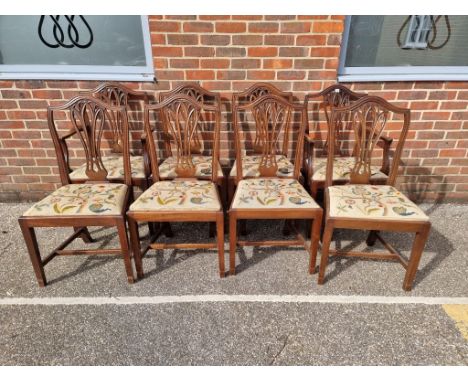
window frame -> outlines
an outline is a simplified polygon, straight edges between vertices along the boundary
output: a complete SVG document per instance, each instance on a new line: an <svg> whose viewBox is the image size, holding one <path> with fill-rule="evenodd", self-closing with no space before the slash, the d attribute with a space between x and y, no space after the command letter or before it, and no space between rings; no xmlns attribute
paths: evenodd
<svg viewBox="0 0 468 382"><path fill-rule="evenodd" d="M342 40L338 71L338 82L363 82L386 81L468 81L468 66L402 66L358 67L346 67L345 63L352 16L346 16Z"/></svg>
<svg viewBox="0 0 468 382"><path fill-rule="evenodd" d="M145 66L123 66L101 65L40 65L36 64L26 65L0 65L0 80L91 80L114 81L154 81L155 77L154 72L150 33L148 16L140 16L146 64Z"/></svg>

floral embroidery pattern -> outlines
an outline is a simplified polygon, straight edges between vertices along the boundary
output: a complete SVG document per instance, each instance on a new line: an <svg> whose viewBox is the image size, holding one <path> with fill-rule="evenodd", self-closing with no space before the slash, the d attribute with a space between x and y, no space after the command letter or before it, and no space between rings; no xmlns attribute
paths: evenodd
<svg viewBox="0 0 468 382"><path fill-rule="evenodd" d="M240 181L236 193L233 203L233 208L299 208L303 207L310 208L319 207L297 180L285 179L269 179L261 178L259 179L249 179Z"/></svg>
<svg viewBox="0 0 468 382"><path fill-rule="evenodd" d="M220 210L221 206L219 202L216 187L212 182L208 181L195 180L191 181L174 180L172 181L161 181L155 183L138 198L130 207L131 211L177 210Z"/></svg>
<svg viewBox="0 0 468 382"><path fill-rule="evenodd" d="M404 218L420 220L428 220L428 218L420 208L395 188L391 186L351 185L329 187L330 203L330 216L355 217L399 219Z"/></svg>
<svg viewBox="0 0 468 382"><path fill-rule="evenodd" d="M258 168L262 157L261 155L253 155L249 156L244 156L242 159L242 175L245 177L259 177L260 175ZM292 177L294 170L294 166L285 156L281 155L277 155L276 159L278 167L277 176L282 177ZM231 170L230 175L231 177L235 177L237 172L236 161L235 161Z"/></svg>
<svg viewBox="0 0 468 382"><path fill-rule="evenodd" d="M104 166L108 172L107 179L112 180L119 179L123 179L124 175L123 162L123 156L110 156L108 157L102 157L102 161ZM130 156L131 168L131 173L133 178L145 178L143 156ZM86 163L85 163L73 171L69 175L71 180L80 180L87 179L86 172Z"/></svg>
<svg viewBox="0 0 468 382"><path fill-rule="evenodd" d="M89 215L98 214L103 215L116 214L120 214L122 210L124 198L127 190L127 186L122 184L70 184L61 187L57 190L30 208L24 215L27 216L43 216L66 215Z"/></svg>
<svg viewBox="0 0 468 382"><path fill-rule="evenodd" d="M333 176L333 180L349 180L350 178L351 169L354 167L355 161L354 157L334 157ZM314 166L312 179L315 181L325 181L326 177L327 158L323 157L314 158ZM381 172L378 166L371 166L371 179L388 179L387 175Z"/></svg>
<svg viewBox="0 0 468 382"><path fill-rule="evenodd" d="M212 173L212 156L192 156L192 161L195 166L195 177L210 177ZM177 161L176 157L167 157L159 167L159 174L161 179L172 179L177 177L176 168ZM218 177L222 177L223 173L219 164L218 167Z"/></svg>

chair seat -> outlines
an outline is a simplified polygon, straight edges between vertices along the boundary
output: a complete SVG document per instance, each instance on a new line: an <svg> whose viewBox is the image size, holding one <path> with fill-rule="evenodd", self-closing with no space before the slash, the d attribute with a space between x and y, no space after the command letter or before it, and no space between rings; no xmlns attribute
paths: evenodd
<svg viewBox="0 0 468 382"><path fill-rule="evenodd" d="M377 219L426 221L430 219L419 207L394 187L385 185L343 185L341 186L333 186L328 188L329 196L329 213L330 217L340 217L360 219Z"/></svg>
<svg viewBox="0 0 468 382"><path fill-rule="evenodd" d="M244 179L239 182L232 205L232 209L285 209L308 208L320 208L314 200L297 180L293 179L263 178L257 179Z"/></svg>
<svg viewBox="0 0 468 382"><path fill-rule="evenodd" d="M170 181L159 181L155 183L138 198L129 208L130 211L192 211L196 210L213 211L218 211L222 209L219 200L217 186L210 181L198 180L172 180Z"/></svg>
<svg viewBox="0 0 468 382"><path fill-rule="evenodd" d="M123 156L110 156L108 157L103 157L102 160L104 166L108 172L107 179L111 180L122 179L122 181L124 177L123 160ZM145 179L143 156L130 156L131 166L132 178L139 179ZM87 180L86 171L86 163L69 173L69 176L72 181Z"/></svg>
<svg viewBox="0 0 468 382"><path fill-rule="evenodd" d="M333 176L333 181L349 181L351 169L354 167L355 161L354 157L334 157ZM326 175L327 157L318 157L314 158L313 165L313 170L312 181L325 181ZM371 180L385 180L389 177L382 172L378 166L371 166Z"/></svg>
<svg viewBox="0 0 468 382"><path fill-rule="evenodd" d="M242 167L243 177L260 177L260 173L258 169L262 156L260 155L251 155L243 157L242 162ZM277 155L276 159L278 167L277 176L282 177L292 177L294 170L294 165L283 155ZM235 160L233 166L230 172L230 177L236 177L237 173L237 165Z"/></svg>
<svg viewBox="0 0 468 382"><path fill-rule="evenodd" d="M210 177L212 173L212 156L192 156L192 160L195 167L195 177ZM159 169L159 175L161 179L172 179L177 177L176 168L177 160L176 162L176 157L172 156L167 158L160 164ZM223 173L220 164L218 164L218 177L221 178L223 177Z"/></svg>
<svg viewBox="0 0 468 382"><path fill-rule="evenodd" d="M32 206L23 216L63 216L86 215L118 215L122 214L125 197L128 188L125 184L105 183L98 184L94 183L90 184L71 184L63 186Z"/></svg>

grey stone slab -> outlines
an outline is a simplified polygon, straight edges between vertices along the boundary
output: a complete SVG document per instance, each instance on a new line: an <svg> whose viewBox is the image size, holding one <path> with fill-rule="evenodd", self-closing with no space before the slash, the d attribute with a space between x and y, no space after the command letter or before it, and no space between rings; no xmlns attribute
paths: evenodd
<svg viewBox="0 0 468 382"><path fill-rule="evenodd" d="M219 279L217 272L217 251L196 250L192 251L152 251L144 261L146 277L132 286L127 284L122 259L113 257L62 257L54 259L46 267L46 275L50 283L46 288L38 288L17 220L30 204L16 204L2 203L0 207L0 257L2 264L0 271L0 297L63 296L173 295L190 294L337 294L441 296L466 297L468 288L468 205L447 204L421 205L430 216L433 226L417 275L414 290L408 294L401 289L405 270L397 263L344 259L333 260L328 269L328 278L325 285L317 286L317 275L308 275L308 254L301 248L294 247L268 248L247 248L238 250L238 275ZM174 225L175 239L182 241L209 240L207 225L186 223ZM248 223L250 238L281 238L281 223L256 221ZM65 237L70 233L70 229L39 229L38 237L43 253L50 251ZM117 245L117 235L113 229L94 228L91 233L99 241L94 245L102 247ZM365 234L357 231L339 231L335 237L339 246L354 246L365 238ZM386 233L385 237L408 256L413 238L409 234ZM228 236L225 241L227 267ZM84 245L79 239L74 246Z"/></svg>
<svg viewBox="0 0 468 382"><path fill-rule="evenodd" d="M5 365L466 365L468 361L468 344L461 336L452 322L439 306L407 305L277 303L187 303L181 304L115 306L0 306L0 364Z"/></svg>

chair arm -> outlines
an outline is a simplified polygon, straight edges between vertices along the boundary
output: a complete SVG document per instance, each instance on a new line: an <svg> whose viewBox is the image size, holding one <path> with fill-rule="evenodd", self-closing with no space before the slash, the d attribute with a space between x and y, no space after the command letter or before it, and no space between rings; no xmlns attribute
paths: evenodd
<svg viewBox="0 0 468 382"><path fill-rule="evenodd" d="M390 166L390 148L393 141L393 139L386 136L381 136L380 139L381 146L383 149L383 154L381 171L385 174L387 175L389 174Z"/></svg>
<svg viewBox="0 0 468 382"><path fill-rule="evenodd" d="M142 154L144 167L144 171L146 179L148 179L151 173L151 171L149 157L146 133L142 133L141 137L140 137L142 148Z"/></svg>
<svg viewBox="0 0 468 382"><path fill-rule="evenodd" d="M303 167L305 171L307 180L308 183L313 173L313 168L312 166L313 162L314 144L314 140L306 134L304 137L304 146L303 163Z"/></svg>

